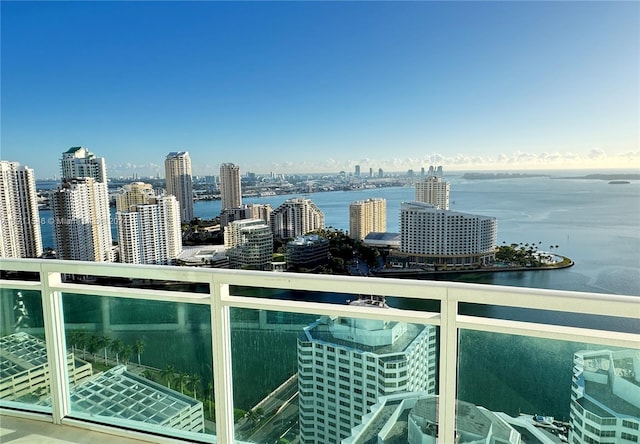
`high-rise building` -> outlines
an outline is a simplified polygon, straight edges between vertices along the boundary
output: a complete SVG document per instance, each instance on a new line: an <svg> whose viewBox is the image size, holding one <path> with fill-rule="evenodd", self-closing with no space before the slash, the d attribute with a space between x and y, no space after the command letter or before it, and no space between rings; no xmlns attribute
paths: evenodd
<svg viewBox="0 0 640 444"><path fill-rule="evenodd" d="M386 200L381 198L372 198L365 200L355 201L350 204L349 211L349 234L352 239L356 239L363 240L370 232L386 232Z"/></svg>
<svg viewBox="0 0 640 444"><path fill-rule="evenodd" d="M113 260L108 192L106 183L98 182L89 177L66 179L51 194L50 200L54 221L55 248L59 259L73 260L94 261L100 262Z"/></svg>
<svg viewBox="0 0 640 444"><path fill-rule="evenodd" d="M360 165L355 165L355 171L354 173L355 177L360 177L361 171Z"/></svg>
<svg viewBox="0 0 640 444"><path fill-rule="evenodd" d="M324 316L304 329L304 333L298 338L298 374L300 439L303 444L336 444L351 434L351 429L362 422L363 417L380 397L400 392L419 391L435 394L437 366L437 352L436 329L432 326L379 320ZM386 307L383 301L359 301L355 304L374 304Z"/></svg>
<svg viewBox="0 0 640 444"><path fill-rule="evenodd" d="M132 207L139 204L147 204L156 196L152 185L142 182L133 182L123 186L121 191L115 196L116 208L117 211L127 211Z"/></svg>
<svg viewBox="0 0 640 444"><path fill-rule="evenodd" d="M267 270L273 258L273 235L269 226L262 219L247 219L230 222L224 229L224 237L225 247L228 248L227 253L230 268L236 268L260 270Z"/></svg>
<svg viewBox="0 0 640 444"><path fill-rule="evenodd" d="M42 253L42 241L34 172L33 170L16 162L0 161L0 257L39 257Z"/></svg>
<svg viewBox="0 0 640 444"><path fill-rule="evenodd" d="M449 210L450 184L451 183L443 181L441 177L433 176L429 176L423 180L417 181L415 185L415 200L418 202L428 203L444 210Z"/></svg>
<svg viewBox="0 0 640 444"><path fill-rule="evenodd" d="M180 220L183 222L189 222L194 218L193 205L193 184L191 162L190 157L188 152L170 152L165 160L166 188L167 194L175 196L180 206Z"/></svg>
<svg viewBox="0 0 640 444"><path fill-rule="evenodd" d="M315 235L307 235L305 236L299 236L287 243L285 247L285 258L288 268L294 268L303 267L309 269L329 263L329 241L321 236Z"/></svg>
<svg viewBox="0 0 640 444"><path fill-rule="evenodd" d="M318 229L324 228L325 218L324 214L310 199L298 198L292 198L287 200L272 212L270 224L275 237L285 239L303 235Z"/></svg>
<svg viewBox="0 0 640 444"><path fill-rule="evenodd" d="M628 349L614 351L600 350L580 351L574 354L574 359L570 414L569 442L575 444L588 444L605 442L619 444L640 442L640 351Z"/></svg>
<svg viewBox="0 0 640 444"><path fill-rule="evenodd" d="M241 180L238 166L232 163L223 163L220 167L220 184L221 206L221 210L240 207L242 203Z"/></svg>
<svg viewBox="0 0 640 444"><path fill-rule="evenodd" d="M61 167L62 179L71 179L85 177L91 177L97 182L106 183L107 179L105 159L97 156L83 147L73 147L63 153L61 161Z"/></svg>
<svg viewBox="0 0 640 444"><path fill-rule="evenodd" d="M261 219L268 224L270 220L270 216L273 210L270 204L243 204L239 207L235 208L227 208L221 211L220 222L221 229L224 229L230 222L238 220L249 219Z"/></svg>
<svg viewBox="0 0 640 444"><path fill-rule="evenodd" d="M181 229L179 205L175 197L171 195L155 196L150 185L140 182L136 182L124 187L122 191L116 198L118 212L116 214L118 229L118 242L120 250L120 262L148 264L171 264L182 251Z"/></svg>
<svg viewBox="0 0 640 444"><path fill-rule="evenodd" d="M417 265L442 265L456 267L471 267L489 262L494 258L497 238L497 223L495 218L440 209L430 204L419 202L411 202L401 204L401 242L400 249L401 253L412 256Z"/></svg>

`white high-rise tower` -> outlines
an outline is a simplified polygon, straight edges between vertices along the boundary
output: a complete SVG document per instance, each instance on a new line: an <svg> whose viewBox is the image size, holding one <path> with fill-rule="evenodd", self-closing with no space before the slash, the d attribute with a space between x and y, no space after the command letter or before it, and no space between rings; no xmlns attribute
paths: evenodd
<svg viewBox="0 0 640 444"><path fill-rule="evenodd" d="M298 340L298 369L300 438L302 444L336 444L351 434L351 428L361 423L364 416L380 397L405 392L423 391L435 395L437 371L437 351L436 328L432 326L368 319L359 319L340 317L323 317L304 329L304 333ZM386 307L383 301L360 301L356 304L373 304Z"/></svg>
<svg viewBox="0 0 640 444"><path fill-rule="evenodd" d="M58 259L92 261L113 261L109 203L106 183L96 182L91 176L73 179L65 179L51 195L50 201L54 219L55 247Z"/></svg>
<svg viewBox="0 0 640 444"><path fill-rule="evenodd" d="M188 152L170 152L165 159L166 187L167 194L175 196L180 205L181 222L189 222L194 218L193 205L193 187L191 163L190 157Z"/></svg>
<svg viewBox="0 0 640 444"><path fill-rule="evenodd" d="M171 264L182 250L180 215L178 202L173 195L159 196L154 195L150 185L138 182L125 186L123 190L116 198L117 204L118 242L120 249L120 262L150 264Z"/></svg>
<svg viewBox="0 0 640 444"><path fill-rule="evenodd" d="M242 204L241 180L238 166L232 163L223 163L220 167L220 183L221 205L221 210L233 208L239 208Z"/></svg>
<svg viewBox="0 0 640 444"><path fill-rule="evenodd" d="M0 161L0 257L39 257L42 253L42 241L34 173L33 170L16 162Z"/></svg>
<svg viewBox="0 0 640 444"><path fill-rule="evenodd" d="M272 212L270 225L275 237L283 239L291 238L304 235L312 231L319 229L324 228L325 219L324 214L310 199L296 198L292 198L287 200Z"/></svg>
<svg viewBox="0 0 640 444"><path fill-rule="evenodd" d="M450 183L443 181L441 177L437 176L431 176L415 183L415 199L416 201L430 204L444 210L449 210Z"/></svg>
<svg viewBox="0 0 640 444"><path fill-rule="evenodd" d="M106 183L107 179L105 159L97 156L83 147L73 147L63 153L61 161L61 171L63 179L72 179L82 177L92 177L96 182Z"/></svg>

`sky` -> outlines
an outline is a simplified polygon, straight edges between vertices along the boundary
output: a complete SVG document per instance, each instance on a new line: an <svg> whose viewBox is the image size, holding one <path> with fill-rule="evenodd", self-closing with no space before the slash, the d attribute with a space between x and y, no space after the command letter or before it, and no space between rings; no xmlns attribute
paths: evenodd
<svg viewBox="0 0 640 444"><path fill-rule="evenodd" d="M127 2L1 1L0 158L33 167L38 179L58 175L60 156L70 147L82 145L106 160L109 177L164 174L164 158L171 151L189 151L195 175L218 174L220 163L236 162L243 173L351 172L355 167L402 171L441 164L446 170L504 170L570 168L640 168L640 2L455 2L337 2L212 2Z"/></svg>

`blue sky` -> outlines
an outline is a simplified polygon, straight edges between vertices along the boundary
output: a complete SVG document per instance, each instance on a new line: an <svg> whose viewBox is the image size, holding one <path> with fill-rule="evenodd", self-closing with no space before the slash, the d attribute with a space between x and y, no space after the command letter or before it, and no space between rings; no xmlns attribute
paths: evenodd
<svg viewBox="0 0 640 444"><path fill-rule="evenodd" d="M164 173L163 160L169 151L189 150L196 174L217 174L221 163L236 162L243 172L321 172L353 171L354 165L394 172L442 163L446 170L593 167L640 167L640 2L15 2L1 1L1 158L32 166L40 178L56 175L62 151L79 144L106 158L109 176Z"/></svg>

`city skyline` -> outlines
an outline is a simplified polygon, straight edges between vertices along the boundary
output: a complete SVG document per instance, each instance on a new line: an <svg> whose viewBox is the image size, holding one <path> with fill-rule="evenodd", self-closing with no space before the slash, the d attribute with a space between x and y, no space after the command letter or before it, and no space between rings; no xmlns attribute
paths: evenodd
<svg viewBox="0 0 640 444"><path fill-rule="evenodd" d="M634 168L639 167L639 4L632 2L185 2L2 2L2 157L33 168L40 179L58 174L57 153L74 146L83 146L106 157L111 177L160 175L165 152L189 151L194 161L194 175L215 175L223 162L234 162L250 173L353 172L355 165L392 172L442 163L449 171L479 169Z"/></svg>

